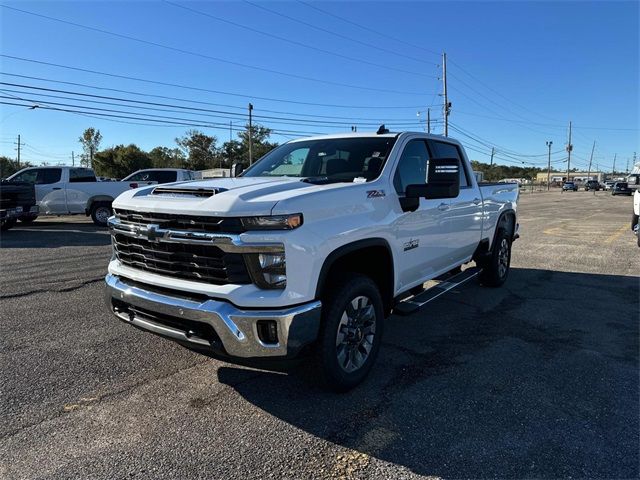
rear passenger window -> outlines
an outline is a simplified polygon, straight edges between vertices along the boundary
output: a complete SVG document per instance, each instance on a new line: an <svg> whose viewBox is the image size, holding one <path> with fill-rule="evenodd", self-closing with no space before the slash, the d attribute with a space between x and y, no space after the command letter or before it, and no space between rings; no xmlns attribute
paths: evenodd
<svg viewBox="0 0 640 480"><path fill-rule="evenodd" d="M36 181L36 184L50 184L59 182L61 178L61 168L45 168L43 169L39 169Z"/></svg>
<svg viewBox="0 0 640 480"><path fill-rule="evenodd" d="M394 177L394 186L398 194L404 194L407 186L413 184L425 184L427 179L428 164L429 156L425 141L421 140L411 140L405 147L400 158Z"/></svg>
<svg viewBox="0 0 640 480"><path fill-rule="evenodd" d="M462 188L470 186L471 182L464 162L460 153L459 149L456 145L444 142L436 141L431 141L431 147L435 158L457 158L460 162L461 171L460 178L460 187Z"/></svg>
<svg viewBox="0 0 640 480"><path fill-rule="evenodd" d="M69 183L86 182L96 182L97 180L92 170L83 168L72 168L69 172Z"/></svg>

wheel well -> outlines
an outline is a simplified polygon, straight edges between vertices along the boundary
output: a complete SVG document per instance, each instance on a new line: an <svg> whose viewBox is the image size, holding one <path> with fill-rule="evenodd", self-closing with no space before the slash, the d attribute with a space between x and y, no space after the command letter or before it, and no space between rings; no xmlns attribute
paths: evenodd
<svg viewBox="0 0 640 480"><path fill-rule="evenodd" d="M87 201L85 211L86 215L90 214L93 206L97 203L108 203L109 205L113 202L113 198L106 195L101 195L103 196L98 196L92 197Z"/></svg>
<svg viewBox="0 0 640 480"><path fill-rule="evenodd" d="M386 316L390 313L392 304L394 283L393 261L389 247L385 240L372 242L368 241L358 242L340 248L327 257L321 271L316 291L316 297L321 299L325 290L331 283L331 279L343 273L348 272L360 273L369 277L376 283L381 295Z"/></svg>
<svg viewBox="0 0 640 480"><path fill-rule="evenodd" d="M500 227L505 228L511 238L515 232L515 212L511 211L508 211L503 213L499 220L498 224L498 228ZM497 228L496 231L497 233Z"/></svg>

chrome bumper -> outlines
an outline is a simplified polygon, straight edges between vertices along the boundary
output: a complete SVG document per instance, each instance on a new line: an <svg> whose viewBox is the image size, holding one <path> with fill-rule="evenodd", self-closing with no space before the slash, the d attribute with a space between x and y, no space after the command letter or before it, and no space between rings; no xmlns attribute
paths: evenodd
<svg viewBox="0 0 640 480"><path fill-rule="evenodd" d="M127 279L108 274L106 278L106 301L111 311L121 320L137 327L184 343L215 350L218 339L225 353L231 356L244 358L257 357L294 357L302 347L312 342L317 338L320 322L321 302L316 301L289 308L274 310L242 310L227 302L211 299L201 301L147 290L142 287L127 284ZM265 343L259 338L257 324L261 320L271 320L276 322L278 339L277 343ZM211 326L218 338L213 340L201 337L187 326L180 327L181 320L206 324Z"/></svg>

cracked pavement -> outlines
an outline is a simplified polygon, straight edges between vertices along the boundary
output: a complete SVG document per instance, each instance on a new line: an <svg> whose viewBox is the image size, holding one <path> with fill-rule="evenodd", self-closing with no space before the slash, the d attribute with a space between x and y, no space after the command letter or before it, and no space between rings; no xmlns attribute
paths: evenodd
<svg viewBox="0 0 640 480"><path fill-rule="evenodd" d="M103 307L103 278L111 251L108 234L79 217L39 219L32 225L5 232L0 239L0 358L2 362L0 416L0 477L9 478L409 478L421 476L449 478L638 478L639 336L639 252L635 237L627 230L632 206L628 198L581 192L562 194L522 194L520 206L521 239L515 243L510 277L503 288L486 290L473 281L443 296L415 315L389 317L381 353L369 379L354 391L340 395L322 391L304 362L285 374L242 367L201 356L171 342L118 322Z"/></svg>

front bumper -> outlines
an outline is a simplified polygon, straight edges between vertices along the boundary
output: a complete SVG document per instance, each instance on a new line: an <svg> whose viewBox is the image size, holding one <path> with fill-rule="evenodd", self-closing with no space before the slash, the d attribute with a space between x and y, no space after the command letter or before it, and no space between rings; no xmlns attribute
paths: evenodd
<svg viewBox="0 0 640 480"><path fill-rule="evenodd" d="M306 345L316 340L320 323L321 302L315 301L289 308L260 310L254 309L242 310L227 302L199 296L181 296L177 293L156 290L149 286L142 285L108 273L106 277L106 301L111 311L121 320L137 327L200 349L210 349L212 353L221 353L238 358L269 357L293 357ZM258 321L274 321L277 329L277 343L263 343L258 333Z"/></svg>

